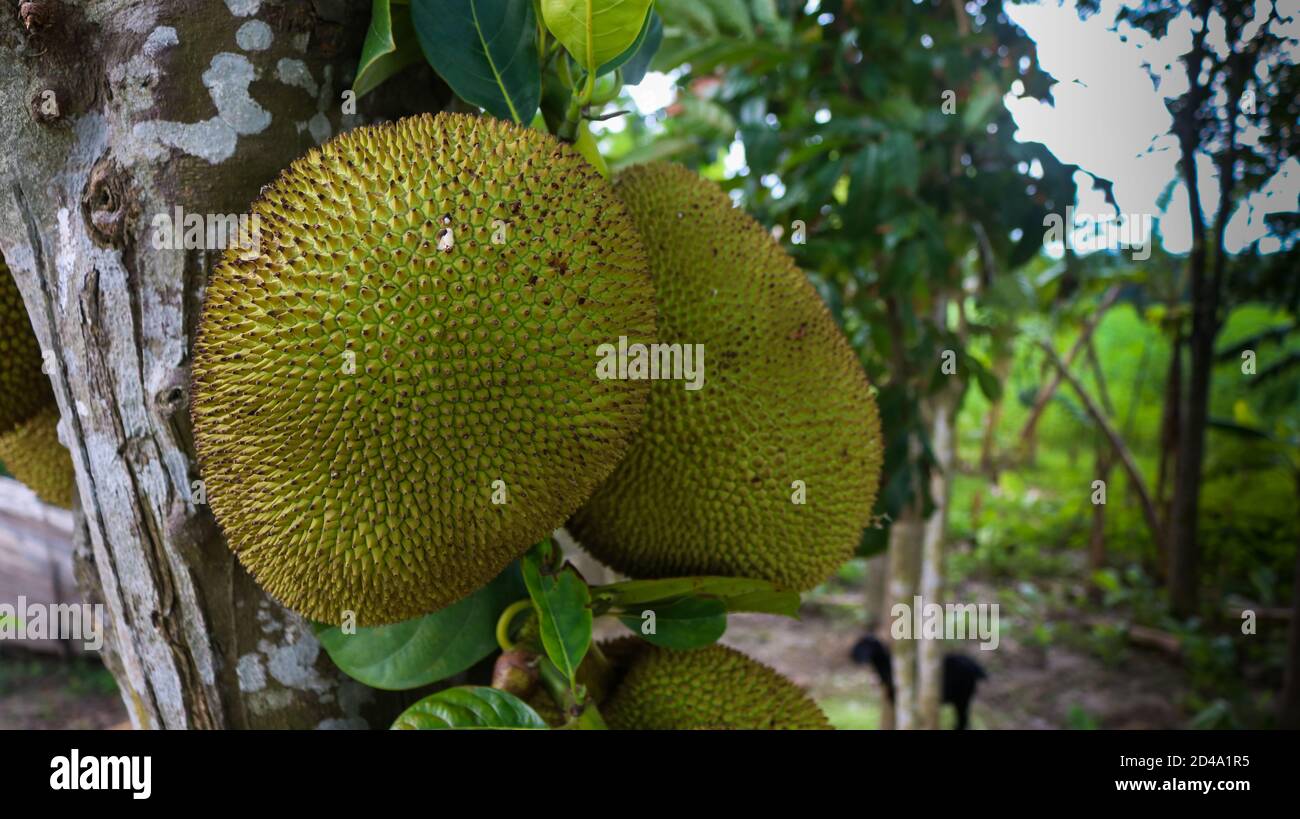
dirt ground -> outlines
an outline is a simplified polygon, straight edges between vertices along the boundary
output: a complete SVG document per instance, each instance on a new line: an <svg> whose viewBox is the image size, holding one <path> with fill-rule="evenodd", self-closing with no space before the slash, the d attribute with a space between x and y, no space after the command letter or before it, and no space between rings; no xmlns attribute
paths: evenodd
<svg viewBox="0 0 1300 819"><path fill-rule="evenodd" d="M1011 635L1024 630L1004 621L1000 643L995 650L981 651L976 640L944 647L970 656L984 667L989 678L979 683L971 712L973 729L1046 729L1081 728L1152 729L1186 727L1187 717L1179 706L1186 692L1181 671L1171 660L1155 652L1126 652L1122 662L1107 664L1085 651L1054 643L1045 647L1024 644ZM860 596L836 595L832 604L819 606L817 598L805 602L803 620L795 621L768 615L733 615L722 641L770 665L805 687L839 728L877 729L883 690L871 669L851 663L850 648L863 633ZM949 727L955 719L951 708L945 708L944 725Z"/></svg>

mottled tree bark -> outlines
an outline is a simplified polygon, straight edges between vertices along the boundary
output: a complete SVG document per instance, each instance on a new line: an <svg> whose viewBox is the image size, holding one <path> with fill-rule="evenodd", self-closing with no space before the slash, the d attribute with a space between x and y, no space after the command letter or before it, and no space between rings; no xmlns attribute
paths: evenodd
<svg viewBox="0 0 1300 819"><path fill-rule="evenodd" d="M45 356L61 413L60 437L72 454L83 512L78 522L85 593L105 604L112 646L108 664L118 679L134 726L145 728L310 727L386 725L395 704L339 676L304 621L266 597L232 558L200 493L188 419L190 351L205 281L220 251L158 248L152 220L177 208L206 216L247 213L250 201L290 160L365 116L344 113L342 93L351 79L370 10L365 3L239 0L55 0L7 5L0 17L0 248L21 289ZM435 85L427 71L405 85L413 100L370 100L375 114L436 107Z"/></svg>

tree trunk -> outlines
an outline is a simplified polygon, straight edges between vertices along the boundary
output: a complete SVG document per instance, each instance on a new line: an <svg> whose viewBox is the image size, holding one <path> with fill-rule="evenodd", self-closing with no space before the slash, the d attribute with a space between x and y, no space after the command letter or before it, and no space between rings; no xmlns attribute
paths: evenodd
<svg viewBox="0 0 1300 819"><path fill-rule="evenodd" d="M887 553L881 553L869 558L865 561L864 606L866 617L866 625L868 633L878 633L882 630L882 624L887 622L886 597L888 562Z"/></svg>
<svg viewBox="0 0 1300 819"><path fill-rule="evenodd" d="M1210 249L1206 240L1207 219L1201 204L1196 156L1202 143L1202 107L1210 93L1200 79L1207 50L1205 38L1211 4L1202 1L1195 7L1203 28L1193 33L1191 50L1182 58L1192 85L1174 115L1174 129L1180 144L1179 170L1188 196L1190 225L1193 243L1188 262L1191 309L1191 328L1187 338L1188 364L1186 390L1181 394L1177 446L1177 462L1169 527L1170 571L1169 586L1171 606L1177 616L1188 617L1198 610L1200 545L1197 537L1200 483L1203 463L1214 340L1216 336L1220 267L1212 279L1208 269ZM1222 246L1222 224L1228 215L1223 205L1231 184L1231 174L1221 178L1219 213L1215 214L1216 249ZM1235 101L1230 101L1226 119L1232 132L1236 110ZM1231 150L1234 146L1230 143L1219 150Z"/></svg>
<svg viewBox="0 0 1300 819"><path fill-rule="evenodd" d="M79 573L90 586L82 591L105 606L112 647L109 660L136 728L335 727L386 724L396 703L340 676L321 650L308 623L270 600L233 559L199 493L188 413L190 348L207 275L220 254L207 249L160 249L152 220L179 207L201 217L246 213L252 199L289 161L327 137L363 120L340 108L367 25L368 4L202 0L87 0L81 3L51 1L33 13L0 15L0 146L0 248L18 283L47 359L61 414L60 436L71 452L81 503Z"/></svg>
<svg viewBox="0 0 1300 819"><path fill-rule="evenodd" d="M931 448L936 460L930 476L930 492L934 506L931 514L924 524L921 548L920 594L924 603L943 603L945 572L945 551L952 472L956 457L955 415L960 389L947 388L932 398ZM943 644L941 640L921 639L918 644L918 686L917 701L918 727L927 730L939 730L942 701L942 665Z"/></svg>
<svg viewBox="0 0 1300 819"><path fill-rule="evenodd" d="M920 555L924 524L921 514L922 499L919 491L891 527L889 541L889 564L887 633L900 616L893 607L903 605L910 624L910 614L919 585ZM882 718L882 727L909 730L917 726L916 671L917 635L911 634L909 639L884 641L891 647L893 680L895 691L890 722ZM882 709L882 714L890 710L887 702Z"/></svg>

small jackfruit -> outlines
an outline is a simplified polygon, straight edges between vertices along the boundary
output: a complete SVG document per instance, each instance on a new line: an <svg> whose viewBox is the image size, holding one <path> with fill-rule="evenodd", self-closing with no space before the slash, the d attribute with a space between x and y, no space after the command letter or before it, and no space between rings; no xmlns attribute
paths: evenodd
<svg viewBox="0 0 1300 819"><path fill-rule="evenodd" d="M0 433L7 432L37 415L42 409L54 404L55 398L47 375L42 372L42 353L19 290L7 266L0 259Z"/></svg>
<svg viewBox="0 0 1300 819"><path fill-rule="evenodd" d="M60 416L57 407L50 405L12 431L0 435L0 462L14 478L28 487L42 500L55 506L72 508L75 489L75 474L68 450L58 441L57 428Z"/></svg>
<svg viewBox="0 0 1300 819"><path fill-rule="evenodd" d="M612 187L576 153L549 135L487 118L439 113L350 131L293 162L253 205L260 240L253 250L228 249L208 286L194 357L192 417L207 497L232 549L261 585L284 604L313 619L336 624L350 611L362 626L403 620L443 607L481 586L570 515L617 463L644 414L647 384L595 378L596 348L624 336L646 339L655 332L653 295L641 241Z"/></svg>
<svg viewBox="0 0 1300 819"><path fill-rule="evenodd" d="M798 686L771 668L731 648L717 644L690 651L676 651L652 646L633 638L638 644L613 691L600 707L608 727L619 730L756 729L827 729L831 727L824 713Z"/></svg>
<svg viewBox="0 0 1300 819"><path fill-rule="evenodd" d="M568 524L585 549L615 569L638 579L703 574L766 579L783 588L805 591L823 581L854 553L872 513L882 459L879 419L872 392L859 361L810 282L772 237L713 184L680 166L660 162L624 171L615 184L646 244L659 308L659 343L702 345L705 377L699 390L685 390L683 380L653 380L646 420L628 455Z"/></svg>

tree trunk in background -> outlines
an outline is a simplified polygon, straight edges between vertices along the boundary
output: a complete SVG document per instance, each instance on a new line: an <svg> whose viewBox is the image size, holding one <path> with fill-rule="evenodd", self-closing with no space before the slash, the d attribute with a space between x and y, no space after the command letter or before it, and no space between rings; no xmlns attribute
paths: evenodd
<svg viewBox="0 0 1300 819"><path fill-rule="evenodd" d="M921 498L919 488L913 502L909 504L891 526L889 541L888 563L889 573L887 603L887 617L884 630L888 634L897 616L893 607L905 604L909 613L914 603L913 597L918 592L924 522L921 515ZM882 708L882 727L908 730L917 727L916 671L917 639L898 640L886 639L885 644L891 647L895 698L891 725L884 725L883 713L889 708Z"/></svg>
<svg viewBox="0 0 1300 819"><path fill-rule="evenodd" d="M1170 557L1170 596L1173 613L1184 618L1197 613L1199 600L1200 544L1198 538L1199 495L1204 458L1215 341L1219 328L1219 304L1225 266L1224 232L1230 211L1239 100L1228 93L1223 114L1227 132L1223 144L1214 146L1220 186L1217 206L1208 221L1201 205L1196 157L1202 146L1203 133L1202 108L1210 97L1210 89L1200 80L1207 51L1206 37L1212 3L1202 0L1194 9L1203 26L1193 33L1191 49L1182 57L1192 86L1174 116L1174 128L1180 147L1179 171L1188 194L1190 224L1193 242L1188 262L1191 309L1191 328L1187 338L1188 366L1186 385L1180 404L1177 465L1169 529ZM1246 78L1230 72L1224 77L1230 88L1240 88ZM1237 20L1228 20L1228 42L1235 42ZM1214 225L1212 245L1207 241L1207 228ZM1253 73L1253 62L1245 73Z"/></svg>
<svg viewBox="0 0 1300 819"><path fill-rule="evenodd" d="M883 623L887 622L886 597L888 562L887 551L869 558L865 561L864 604L867 632L879 635Z"/></svg>
<svg viewBox="0 0 1300 819"><path fill-rule="evenodd" d="M924 524L921 549L920 594L925 604L943 602L945 579L945 550L953 468L956 458L955 416L960 390L949 388L932 398L931 449L937 461L930 476L930 493L935 507ZM942 640L920 639L918 649L918 729L939 730L942 701Z"/></svg>
<svg viewBox="0 0 1300 819"><path fill-rule="evenodd" d="M1170 551L1169 538L1171 531L1172 500L1168 488L1169 479L1177 469L1177 455L1182 376L1182 353L1183 341L1180 333L1175 333L1171 346L1171 356L1165 384L1165 391L1160 434L1160 453L1156 491L1156 499L1164 536L1156 542L1158 575L1161 580L1167 580L1170 572Z"/></svg>
<svg viewBox="0 0 1300 819"><path fill-rule="evenodd" d="M112 647L106 658L120 685L133 725L142 728L305 727L385 725L399 703L341 677L320 648L308 623L275 603L245 574L227 549L207 506L191 497L197 477L189 421L190 349L205 282L219 252L156 248L152 219L177 207L202 217L247 213L250 202L283 166L318 142L362 120L341 112L341 93L348 85L367 25L368 5L338 2L230 3L219 0L89 0L42 4L38 15L0 15L0 146L0 248L17 281L48 360L61 414L60 436L71 452L81 501L79 570L87 596L104 602Z"/></svg>
<svg viewBox="0 0 1300 819"><path fill-rule="evenodd" d="M1200 487L1205 448L1214 341L1217 334L1216 322L1217 294L1212 294L1205 270L1205 246L1202 235L1195 236L1191 259L1192 328L1188 338L1188 361L1187 386L1180 404L1177 457L1169 532L1170 556L1170 597L1174 614L1185 617L1196 614L1198 607L1200 548L1197 531Z"/></svg>

